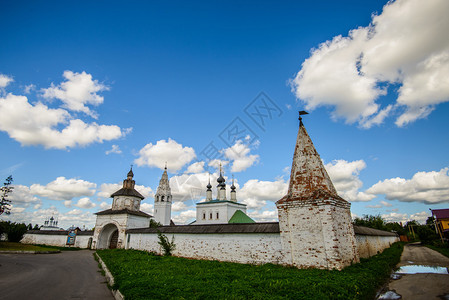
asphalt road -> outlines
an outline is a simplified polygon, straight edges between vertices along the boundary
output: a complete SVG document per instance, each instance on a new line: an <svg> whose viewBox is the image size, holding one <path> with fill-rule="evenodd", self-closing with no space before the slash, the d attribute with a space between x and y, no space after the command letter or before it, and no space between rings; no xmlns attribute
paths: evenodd
<svg viewBox="0 0 449 300"><path fill-rule="evenodd" d="M114 299L111 292L107 287L105 278L99 271L98 264L93 257L93 251L87 250L81 250L79 251L65 251L61 253L53 254L0 254L0 299L12 299L16 300L27 299L96 299L100 300L107 299Z"/></svg>
<svg viewBox="0 0 449 300"><path fill-rule="evenodd" d="M433 299L448 299L449 293L449 275L445 274L440 274L425 273L421 274L410 274L402 275L401 279L397 280L391 280L387 288L402 296L402 299L409 299L413 300L420 299L426 300ZM405 246L398 267L403 266L421 265L424 266L434 266L449 268L449 259L441 254L424 246L417 244L409 244Z"/></svg>

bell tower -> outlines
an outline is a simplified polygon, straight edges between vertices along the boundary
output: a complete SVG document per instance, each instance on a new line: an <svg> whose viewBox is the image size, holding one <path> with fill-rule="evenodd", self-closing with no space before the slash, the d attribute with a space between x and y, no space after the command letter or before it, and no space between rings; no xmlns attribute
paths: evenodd
<svg viewBox="0 0 449 300"><path fill-rule="evenodd" d="M154 212L154 216L155 220L164 226L169 226L171 221L171 215L172 197L167 171L167 167L166 165L161 178L155 195Z"/></svg>

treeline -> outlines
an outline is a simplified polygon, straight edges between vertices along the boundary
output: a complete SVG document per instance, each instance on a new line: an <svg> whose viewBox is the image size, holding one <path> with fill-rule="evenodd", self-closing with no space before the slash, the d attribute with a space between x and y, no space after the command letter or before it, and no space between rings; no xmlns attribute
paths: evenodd
<svg viewBox="0 0 449 300"><path fill-rule="evenodd" d="M410 241L414 240L419 241L424 244L433 245L437 245L439 246L443 243L440 237L437 233L435 227L434 218L430 217L426 220L426 224L421 224L413 220L403 224L396 222L387 222L379 215L363 215L363 217L357 217L353 220L354 225L367 227L386 231L395 232L400 235L407 235Z"/></svg>
<svg viewBox="0 0 449 300"><path fill-rule="evenodd" d="M31 223L27 225L24 223L17 223L9 221L0 221L0 237L2 237L4 233L5 235L6 233L6 239L10 242L20 242L27 230L39 230L39 226L37 224L33 227Z"/></svg>

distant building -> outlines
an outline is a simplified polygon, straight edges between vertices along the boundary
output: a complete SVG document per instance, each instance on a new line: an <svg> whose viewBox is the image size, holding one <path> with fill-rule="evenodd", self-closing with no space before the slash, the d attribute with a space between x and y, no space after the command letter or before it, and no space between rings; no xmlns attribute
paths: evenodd
<svg viewBox="0 0 449 300"><path fill-rule="evenodd" d="M58 227L58 220L56 220L52 215L49 219L48 217L44 222L44 225L40 227L40 230L62 230L62 229Z"/></svg>
<svg viewBox="0 0 449 300"><path fill-rule="evenodd" d="M212 186L209 179L206 192L206 200L203 202L197 203L196 208L196 221L190 224L194 225L215 224L240 223L254 223L256 222L246 215L246 205L237 202L236 193L236 188L233 180L231 187L231 200L226 200L226 186L224 177L222 175L221 166L220 169L220 175L216 182L218 182L217 189L217 199L212 199Z"/></svg>
<svg viewBox="0 0 449 300"><path fill-rule="evenodd" d="M432 214L435 218L435 222L437 226L438 230L441 235L447 239L449 239L449 209L432 209Z"/></svg>

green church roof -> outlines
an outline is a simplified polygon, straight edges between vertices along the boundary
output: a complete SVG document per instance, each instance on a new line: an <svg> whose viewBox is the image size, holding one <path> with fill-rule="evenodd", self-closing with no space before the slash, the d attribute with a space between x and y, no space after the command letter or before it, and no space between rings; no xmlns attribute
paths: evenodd
<svg viewBox="0 0 449 300"><path fill-rule="evenodd" d="M255 221L248 216L243 212L240 210L236 210L232 217L231 218L228 223L255 223Z"/></svg>

